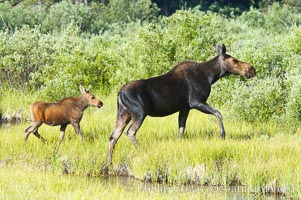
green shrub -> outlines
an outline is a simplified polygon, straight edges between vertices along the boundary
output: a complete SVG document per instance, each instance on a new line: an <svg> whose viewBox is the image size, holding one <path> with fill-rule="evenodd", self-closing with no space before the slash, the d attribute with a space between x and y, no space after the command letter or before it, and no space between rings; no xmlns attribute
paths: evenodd
<svg viewBox="0 0 301 200"><path fill-rule="evenodd" d="M56 40L53 46L54 50L53 55L54 58L52 63L49 65L45 65L41 70L37 70L32 77L31 84L40 83L37 88L41 87L39 91L39 96L43 96L45 100L46 99L53 100L57 100L65 96L74 96L78 94L77 90L79 83L83 84L87 83L84 80L86 77L84 73L81 73L86 67L89 63L89 59L84 51L85 47L85 42L79 36L80 28L72 24L70 24L65 30L60 37L52 38Z"/></svg>
<svg viewBox="0 0 301 200"><path fill-rule="evenodd" d="M288 44L292 50L293 51L298 54L301 55L301 27L299 27L295 29L292 33L292 37L288 42Z"/></svg>
<svg viewBox="0 0 301 200"><path fill-rule="evenodd" d="M297 10L293 7L286 5L282 5L278 3L274 3L273 5L268 7L268 9L266 17L265 29L269 31L271 33L282 33L292 29L293 28L301 24L301 16L299 15Z"/></svg>
<svg viewBox="0 0 301 200"><path fill-rule="evenodd" d="M262 122L277 119L285 113L284 106L286 99L287 93L283 85L283 81L278 78L272 77L270 78L249 80L248 82L244 83L236 81L232 90L232 95L230 107L238 119L242 119L251 122Z"/></svg>
<svg viewBox="0 0 301 200"><path fill-rule="evenodd" d="M115 42L106 37L102 36L93 37L91 40L85 40L79 37L80 31L78 27L70 24L61 37L56 37L56 42L54 46L55 49L54 53L54 59L52 64L43 68L43 70L36 72L34 77L31 82L32 83L40 82L41 88L38 94L50 100L56 100L66 96L75 96L78 92L78 84L92 85L94 90L100 90L101 92L107 94L112 90L111 80L115 75L116 68L120 67L120 56L118 56L117 46L115 49ZM126 77L130 76L128 73Z"/></svg>
<svg viewBox="0 0 301 200"><path fill-rule="evenodd" d="M9 30L11 33L18 29L22 28L24 25L28 25L29 27L34 28L35 25L41 24L46 14L46 7L38 5L29 5L23 4L16 6L11 6L9 2L5 1L4 3L0 3L0 30Z"/></svg>
<svg viewBox="0 0 301 200"><path fill-rule="evenodd" d="M223 19L215 14L210 13L208 14L198 11L179 11L173 15L162 19L160 24L151 24L140 30L137 39L134 43L134 48L133 52L137 55L133 55L134 58L138 58L141 65L139 68L145 69L148 76L152 76L164 73L177 63L186 60L199 60L204 61L213 55L215 51L215 45L222 39L225 34L225 31L222 25ZM213 30L217 34L212 35Z"/></svg>
<svg viewBox="0 0 301 200"><path fill-rule="evenodd" d="M32 75L38 71L46 65L51 65L52 61L53 46L53 42L49 36L41 34L39 28L31 29L27 26L24 26L22 29L18 30L17 29L13 35L6 31L0 31L0 83L2 84L6 83L12 87L22 89L26 89L30 80Z"/></svg>
<svg viewBox="0 0 301 200"><path fill-rule="evenodd" d="M287 83L285 83L289 86L289 90L286 101L287 102L285 106L286 112L286 116L285 116L288 121L292 122L292 124L296 123L297 122L301 123L301 72L300 68L297 68L293 70L293 73L287 75L286 79Z"/></svg>
<svg viewBox="0 0 301 200"><path fill-rule="evenodd" d="M262 28L265 24L266 19L264 14L258 10L252 7L251 6L250 11L243 12L241 16L239 18L243 23L248 25L249 27L256 28Z"/></svg>
<svg viewBox="0 0 301 200"><path fill-rule="evenodd" d="M215 46L225 35L226 30L222 27L223 19L215 14L211 13L206 14L199 11L180 11L171 16L163 18L159 23L152 23L146 26L142 26L138 32L137 38L133 38L124 44L117 51L119 55L115 73L110 82L115 90L120 88L122 85L131 80L147 78L165 73L175 66L179 62L186 60L194 60L205 61L215 55ZM211 35L214 30L217 34Z"/></svg>
<svg viewBox="0 0 301 200"><path fill-rule="evenodd" d="M108 6L107 11L104 16L107 20L106 19L107 23L127 23L129 22L138 20L143 21L151 21L155 19L158 14L159 10L159 9L156 4L152 3L152 1L148 0L142 0L138 1L134 0L110 0L110 2Z"/></svg>
<svg viewBox="0 0 301 200"><path fill-rule="evenodd" d="M113 0L108 3L108 5L103 5L102 3L92 2L86 5L78 1L74 2L69 0L65 0L47 4L22 3L13 7L9 2L0 3L0 30L9 30L12 34L16 29L20 29L23 25L27 25L32 28L33 28L37 25L41 26L41 33L53 33L58 34L66 29L70 23L76 24L79 28L81 33L85 33L85 35L93 35L108 29L115 24L122 24L134 21L147 22L154 20L156 20L159 10L156 5L149 0L136 1L130 0Z"/></svg>
<svg viewBox="0 0 301 200"><path fill-rule="evenodd" d="M224 39L228 33L224 26L225 19L213 13L206 13L198 11L179 11L175 13L175 14L168 18L164 18L162 21L162 27L169 27L164 30L164 36L166 44L174 44L175 52L174 56L176 61L181 61L189 59L196 60L204 61L212 57L212 54L215 54L215 45L220 42L224 40Z"/></svg>
<svg viewBox="0 0 301 200"><path fill-rule="evenodd" d="M90 31L90 26L94 25L95 18L93 18L93 12L92 8L81 3L73 3L70 1L61 1L61 2L54 4L49 7L47 15L43 21L42 24L42 31L45 32L50 32L59 33L64 30L68 27L70 23L74 23L78 26L80 30L85 31Z"/></svg>
<svg viewBox="0 0 301 200"><path fill-rule="evenodd" d="M298 10L294 7L284 4L283 5L277 2L276 2L270 6L267 7L266 13L251 7L250 11L245 11L239 18L242 22L248 25L249 27L259 29L263 28L270 34L276 34L283 33L287 31L291 30L296 26L300 25L301 23L301 17L298 13Z"/></svg>

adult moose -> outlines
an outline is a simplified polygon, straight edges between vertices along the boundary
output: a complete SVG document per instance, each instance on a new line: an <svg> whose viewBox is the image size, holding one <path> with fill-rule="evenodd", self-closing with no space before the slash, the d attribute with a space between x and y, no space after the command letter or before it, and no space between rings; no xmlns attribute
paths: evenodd
<svg viewBox="0 0 301 200"><path fill-rule="evenodd" d="M39 127L44 123L49 125L54 126L60 125L60 135L58 143L56 149L57 150L61 143L63 139L65 134L65 130L68 124L71 124L74 128L75 132L77 133L81 140L84 138L80 129L80 122L82 118L84 110L89 106L101 108L103 104L100 100L97 99L94 95L90 93L91 88L90 84L87 90L81 85L79 87L81 95L75 98L65 98L56 103L36 102L31 107L32 123L25 131L24 137L26 142L31 132L44 143L46 143L46 141L38 132Z"/></svg>
<svg viewBox="0 0 301 200"><path fill-rule="evenodd" d="M188 61L180 63L167 73L159 76L148 79L130 82L124 85L118 94L118 108L116 124L109 140L108 165L112 160L112 155L114 146L118 140L127 124L131 121L133 121L127 132L127 136L134 145L137 146L135 135L147 115L155 117L160 117L169 115L179 111L178 125L180 137L184 134L186 122L190 109L196 109L204 113L213 115L217 117L220 129L220 137L224 139L226 134L223 125L221 112L209 106L206 102L211 90L211 85L221 78L229 74L244 75L247 79L256 76L255 68L248 63L240 61L227 54L225 45L217 45L216 48L218 55L210 61L201 63Z"/></svg>

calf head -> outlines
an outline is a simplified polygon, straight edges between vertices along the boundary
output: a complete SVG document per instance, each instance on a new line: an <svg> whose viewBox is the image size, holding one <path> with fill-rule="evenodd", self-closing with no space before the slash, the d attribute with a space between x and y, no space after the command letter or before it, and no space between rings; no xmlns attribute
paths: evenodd
<svg viewBox="0 0 301 200"><path fill-rule="evenodd" d="M91 92L90 94L91 86L90 84L86 90L85 89L81 84L79 87L79 88L82 95L81 96L83 100L84 98L85 103L89 106L91 106L101 108L103 105L102 101L101 101L95 97Z"/></svg>
<svg viewBox="0 0 301 200"><path fill-rule="evenodd" d="M222 46L218 45L216 47L217 52L219 55L220 59L220 64L223 70L227 71L226 72L238 75L241 75L247 78L255 77L256 76L256 72L254 67L250 64L246 62L240 61L230 55L226 54L226 48L224 44Z"/></svg>

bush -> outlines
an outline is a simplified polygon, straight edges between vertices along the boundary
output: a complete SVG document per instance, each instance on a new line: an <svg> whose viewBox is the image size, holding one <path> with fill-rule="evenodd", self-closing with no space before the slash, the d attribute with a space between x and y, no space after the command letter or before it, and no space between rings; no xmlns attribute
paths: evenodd
<svg viewBox="0 0 301 200"><path fill-rule="evenodd" d="M292 32L292 37L288 42L288 44L294 53L295 52L297 54L301 55L301 27L297 28Z"/></svg>
<svg viewBox="0 0 301 200"><path fill-rule="evenodd" d="M210 13L208 14L198 11L180 11L171 16L163 18L160 24L151 24L140 30L138 37L133 46L134 48L133 52L137 53L133 57L138 58L142 66L139 67L144 68L148 76L152 76L164 73L172 68L177 63L186 60L199 60L204 61L211 57L215 54L215 45L225 36L225 31L222 25L223 19L215 14ZM216 34L212 35L213 30Z"/></svg>
<svg viewBox="0 0 301 200"><path fill-rule="evenodd" d="M266 14L258 10L251 7L250 11L245 11L239 18L242 22L248 25L249 27L259 29L263 28L270 34L276 34L283 33L289 30L291 30L295 27L300 25L301 23L301 17L298 13L298 10L294 7L285 4L283 5L277 2L272 5L268 7L267 8Z"/></svg>
<svg viewBox="0 0 301 200"><path fill-rule="evenodd" d="M79 84L92 85L94 91L99 90L104 94L108 94L111 90L113 86L111 84L111 79L115 77L115 70L121 66L120 56L119 56L115 41L110 41L110 38L103 36L96 36L89 40L80 39L80 31L78 27L70 24L61 37L56 37L55 50L53 54L55 56L52 64L43 68L43 70L36 72L34 77L31 82L32 83L40 82L41 88L39 95L49 99L50 100L56 100L66 96L74 96L79 93L77 89ZM128 73L126 77L131 76Z"/></svg>
<svg viewBox="0 0 301 200"><path fill-rule="evenodd" d="M256 28L262 28L265 24L266 19L264 14L258 10L252 7L251 6L250 11L246 11L242 13L242 14L239 18L243 23L248 25L249 27Z"/></svg>
<svg viewBox="0 0 301 200"><path fill-rule="evenodd" d="M134 21L147 22L154 20L156 20L159 10L156 5L149 0L136 1L130 0L111 0L107 6L101 3L93 2L87 5L76 1L64 0L51 4L39 4L35 5L27 4L20 4L16 6L12 6L8 2L0 3L0 30L9 30L12 34L16 29L20 29L23 25L27 25L31 28L33 28L37 25L41 26L41 33L47 33L58 34L66 29L70 23L72 23L79 27L81 33L84 33L89 36L93 35L108 29L115 24L122 24Z"/></svg>
<svg viewBox="0 0 301 200"><path fill-rule="evenodd" d="M34 29L30 29L29 26L24 26L22 29L18 30L11 36L9 32L5 31L0 31L0 83L3 84L5 83L15 88L24 89L28 88L28 84L30 80L32 75L38 71L40 71L43 66L52 64L53 42L50 36L40 34L39 28L37 27Z"/></svg>
<svg viewBox="0 0 301 200"><path fill-rule="evenodd" d="M289 87L289 89L286 101L287 102L285 106L286 111L286 115L285 118L293 124L297 122L301 123L301 72L300 68L297 68L292 71L295 72L288 75L287 75L286 79L287 83L286 83Z"/></svg>
<svg viewBox="0 0 301 200"><path fill-rule="evenodd" d="M154 20L157 16L159 12L159 8L153 3L149 0L142 0L138 1L134 0L110 0L107 10L104 17L106 18L107 23L117 23L119 24L126 23L138 20L141 21L146 21L148 22Z"/></svg>
<svg viewBox="0 0 301 200"><path fill-rule="evenodd" d="M78 92L78 85L82 84L86 85L87 81L90 84L85 75L87 67L94 58L91 58L89 54L88 56L85 51L85 42L79 36L80 28L72 24L67 27L60 37L55 37L55 42L53 45L54 51L52 55L53 57L53 62L49 65L45 65L41 70L37 70L32 78L30 82L32 84L36 83L40 83L38 87L41 87L39 91L39 96L42 96L47 99L52 100L56 100L60 99L65 96L75 96Z"/></svg>
<svg viewBox="0 0 301 200"><path fill-rule="evenodd" d="M259 79L251 80L244 84L240 82L236 81L233 88L232 93L231 104L229 105L237 118L245 120L249 122L261 122L268 121L273 119L277 119L285 113L284 106L286 99L287 93L285 89L284 91L283 81L280 79L273 77L274 78Z"/></svg>
<svg viewBox="0 0 301 200"><path fill-rule="evenodd" d="M93 26L94 22L95 19L92 18L93 10L88 6L83 5L85 4L79 3L75 3L75 4L70 1L61 1L61 2L54 4L49 7L47 15L43 21L42 24L42 31L45 32L50 32L59 33L64 30L68 27L70 23L74 23L78 26L80 30L85 31L90 31L90 26Z"/></svg>
<svg viewBox="0 0 301 200"><path fill-rule="evenodd" d="M215 14L211 13L206 14L199 11L180 11L171 16L163 18L159 23L153 23L141 27L138 33L138 37L131 40L118 52L122 58L110 82L115 89L119 88L125 83L131 80L147 78L165 73L175 66L179 62L186 60L196 60L205 61L215 55L215 46L225 35L226 29L225 31L222 25L223 19ZM211 35L214 30L217 34Z"/></svg>
<svg viewBox="0 0 301 200"><path fill-rule="evenodd" d="M292 29L293 28L301 24L301 17L296 9L296 8L286 5L282 5L278 3L274 3L273 5L268 7L268 12L266 16L266 18L265 29L269 31L271 33L282 33Z"/></svg>
<svg viewBox="0 0 301 200"><path fill-rule="evenodd" d="M0 30L7 30L11 33L21 28L25 25L27 25L32 28L37 25L42 23L43 20L46 14L46 7L45 7L38 5L24 5L14 6L16 7L11 6L9 2L5 1L4 3L0 3Z"/></svg>

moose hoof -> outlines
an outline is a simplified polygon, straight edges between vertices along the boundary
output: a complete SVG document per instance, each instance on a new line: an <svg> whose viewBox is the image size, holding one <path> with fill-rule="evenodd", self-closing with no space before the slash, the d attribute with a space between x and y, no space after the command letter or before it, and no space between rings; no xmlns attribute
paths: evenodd
<svg viewBox="0 0 301 200"><path fill-rule="evenodd" d="M107 175L109 172L109 167L110 163L108 163L103 167L103 171L102 169L104 175Z"/></svg>

